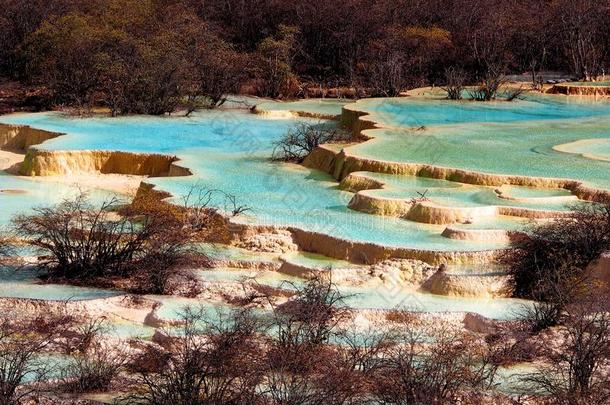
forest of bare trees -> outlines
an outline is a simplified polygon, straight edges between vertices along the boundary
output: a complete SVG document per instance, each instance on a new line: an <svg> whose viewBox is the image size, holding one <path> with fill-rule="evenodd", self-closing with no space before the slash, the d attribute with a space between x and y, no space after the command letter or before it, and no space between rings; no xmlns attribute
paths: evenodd
<svg viewBox="0 0 610 405"><path fill-rule="evenodd" d="M213 107L223 103L226 94L240 92L273 97L295 97L320 94L320 87L345 89L334 93L348 96L369 95L394 96L406 89L426 85L447 85L445 71L464 72L463 82L470 84L493 81L503 74L528 72L536 85L544 81L541 71L554 70L566 72L578 79L593 80L608 69L610 44L610 2L587 0L496 1L492 0L415 1L325 0L313 3L308 1L266 1L214 0L135 1L131 0L94 1L68 0L35 1L1 0L0 6L0 76L38 88L29 102L40 107L57 105L85 108L94 104L107 106L113 114L132 113L160 114L173 111L180 105L188 110Z"/></svg>

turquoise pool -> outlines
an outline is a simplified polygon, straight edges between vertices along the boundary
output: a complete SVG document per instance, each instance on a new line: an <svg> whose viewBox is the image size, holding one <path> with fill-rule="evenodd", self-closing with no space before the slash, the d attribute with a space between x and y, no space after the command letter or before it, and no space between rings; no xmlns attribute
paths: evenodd
<svg viewBox="0 0 610 405"><path fill-rule="evenodd" d="M268 117L251 114L246 110L221 109L197 113L189 117L158 117L142 116L77 118L58 113L18 114L0 117L0 122L25 125L67 134L43 143L42 148L50 150L116 150L165 153L179 157L182 165L191 169L193 176L154 178L148 181L180 198L194 185L220 190L238 197L238 202L252 208L238 220L250 223L292 226L356 241L430 250L458 251L490 249L504 246L502 242L453 240L441 236L444 226L415 223L401 219L370 215L352 210L347 207L354 194L339 189L336 180L321 172L290 164L274 163L269 160L274 144L287 130L299 122L319 122L313 119ZM595 186L610 188L610 162L588 159L577 153L567 153L554 150L554 146L585 139L596 141L587 145L605 155L610 131L610 102L569 101L559 96L528 96L526 101L482 103L468 101L456 102L427 97L364 100L348 106L372 113L374 119L389 127L371 131L377 139L349 147L350 154L391 161L425 163L493 173L572 178ZM442 205L464 207L492 205L513 205L537 209L568 209L563 200L526 200L539 197L566 196L554 190L547 192L514 188L508 190L520 201L500 199L491 187L466 186L445 181L370 174L387 183L387 189L369 192L387 198L411 198L427 188L432 200ZM18 188L27 190L35 198L25 199L17 194L0 195L9 204L0 217L5 218L20 209L26 209L38 202L55 202L63 187L48 186L8 176L0 176L0 188ZM286 109L299 108L309 112L338 111L342 101L309 101L281 104ZM229 208L220 193L212 203L221 209ZM498 221L495 227L507 225L512 229L519 227L519 221ZM487 220L486 228L494 228L493 221Z"/></svg>
<svg viewBox="0 0 610 405"><path fill-rule="evenodd" d="M376 173L365 173L366 176L385 183L385 188L376 190L368 190L367 194L383 198L394 198L407 200L421 198L422 194L431 202L448 207L468 207L505 206L518 207L541 210L543 209L564 211L569 209L573 206L574 202L553 199L552 197L566 197L571 195L569 191L556 189L544 190L513 186L502 188L512 197L524 199L519 201L499 197L495 187L478 186L434 179L420 178L413 176L401 176Z"/></svg>
<svg viewBox="0 0 610 405"><path fill-rule="evenodd" d="M56 301L79 300L86 300L104 298L120 295L120 293L116 291L102 289L53 284L41 284L35 271L28 269L16 269L0 267L0 297Z"/></svg>
<svg viewBox="0 0 610 405"><path fill-rule="evenodd" d="M360 101L351 108L371 113L372 119L389 128L368 131L376 139L347 148L350 153L359 157L401 162L420 163L497 174L508 174L541 177L555 177L579 180L596 187L610 189L610 164L604 161L592 160L577 154L568 154L553 150L554 146L581 140L607 140L610 136L610 101L575 100L550 96L528 96L526 101L482 103L467 101L456 102L425 97L414 97L388 101L381 99ZM601 142L592 148L604 155L607 151L606 144Z"/></svg>
<svg viewBox="0 0 610 405"><path fill-rule="evenodd" d="M477 313L488 318L505 320L518 318L525 306L532 305L529 301L510 298L471 298L449 297L414 291L412 287L389 281L370 285L354 286L337 286L338 290L346 297L345 304L353 308L374 310L403 309L416 312L468 312ZM288 289L303 285L303 280L298 278L275 272L219 268L197 272L198 277L203 280L217 282L221 280L232 282L249 279L253 279L263 284ZM176 304L187 301L178 299L172 301L161 313L171 317L171 313L165 311L176 311Z"/></svg>
<svg viewBox="0 0 610 405"><path fill-rule="evenodd" d="M44 143L43 148L53 150L79 150L96 149L141 152L156 152L177 155L181 160L181 164L190 168L195 176L149 179L152 183L180 198L195 184L211 189L217 189L238 196L239 203L253 208L240 220L256 223L293 226L352 240L395 246L437 250L477 250L501 247L501 243L492 241L480 242L468 242L448 239L441 236L443 227L414 223L398 219L373 216L351 210L347 206L353 194L338 189L336 181L328 175L296 165L275 163L269 160L274 142L298 121L319 122L311 119L272 119L236 110L219 110L196 114L191 117L164 117L76 118L57 113L23 114L0 117L0 122L30 125L34 127L68 134ZM219 195L214 204L223 210L226 201Z"/></svg>
<svg viewBox="0 0 610 405"><path fill-rule="evenodd" d="M12 176L0 170L0 228L7 226L14 215L21 213L27 212L33 208L58 203L67 198L73 197L80 193L81 189L78 184L61 184L50 182L38 181L34 178ZM113 196L112 193L101 190L89 190L88 193L92 201L97 202L101 202Z"/></svg>

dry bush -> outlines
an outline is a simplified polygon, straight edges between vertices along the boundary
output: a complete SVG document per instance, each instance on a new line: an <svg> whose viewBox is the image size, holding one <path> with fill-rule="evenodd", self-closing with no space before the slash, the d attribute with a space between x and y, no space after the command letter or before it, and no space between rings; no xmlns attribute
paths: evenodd
<svg viewBox="0 0 610 405"><path fill-rule="evenodd" d="M493 64L489 64L483 77L481 85L474 89L469 91L469 94L472 99L476 101L488 101L495 100L499 91L506 81L503 73L504 69L503 65Z"/></svg>
<svg viewBox="0 0 610 405"><path fill-rule="evenodd" d="M346 297L339 291L334 283L328 277L314 277L301 286L291 285L296 291L294 298L281 306L274 308L273 313L277 344L281 351L296 351L306 348L312 348L327 343L336 332L337 325L349 315L349 311L344 302Z"/></svg>
<svg viewBox="0 0 610 405"><path fill-rule="evenodd" d="M274 143L274 148L272 158L276 160L295 162L301 162L318 146L325 143L344 141L348 140L349 136L346 132L332 126L320 123L314 124L300 123L286 133L281 139Z"/></svg>
<svg viewBox="0 0 610 405"><path fill-rule="evenodd" d="M161 347L153 344L148 344L141 350L129 357L128 361L125 366L128 372L136 374L140 373L151 374L155 373L167 365L171 354Z"/></svg>
<svg viewBox="0 0 610 405"><path fill-rule="evenodd" d="M23 400L37 396L40 387L39 383L45 380L50 376L53 369L49 363L41 358L44 353L49 351L60 339L63 331L70 328L76 321L64 311L52 308L44 304L32 313L27 313L5 310L0 313L0 403L4 405L14 405L21 404Z"/></svg>
<svg viewBox="0 0 610 405"><path fill-rule="evenodd" d="M347 403L363 393L364 375L352 366L359 360L349 358L349 354L333 344L332 338L339 338L343 331L337 327L341 322L347 320L349 312L344 303L345 298L328 277L311 279L302 286L291 285L296 293L288 302L273 309L271 334L268 340L266 358L267 368L265 394L271 399L272 403L335 404Z"/></svg>
<svg viewBox="0 0 610 405"><path fill-rule="evenodd" d="M12 328L13 327L2 323L0 326L0 403L8 405L18 404L26 397L32 395L35 391L35 387L32 383L29 387L24 384L29 380L33 383L43 380L50 370L44 362L37 358L48 343L43 339L37 338L29 338L20 335L20 331Z"/></svg>
<svg viewBox="0 0 610 405"><path fill-rule="evenodd" d="M417 320L417 315L411 312L400 309L392 309L386 313L386 319L390 322L407 325L413 325Z"/></svg>
<svg viewBox="0 0 610 405"><path fill-rule="evenodd" d="M450 67L445 70L445 85L443 89L447 94L447 98L451 100L461 100L463 91L465 88L466 78L466 74L463 69L454 67Z"/></svg>
<svg viewBox="0 0 610 405"><path fill-rule="evenodd" d="M105 318L100 317L98 318L87 318L75 323L71 328L67 328L62 335L63 335L64 340L61 345L65 354L83 354L88 352L96 344L97 344L102 333L107 332L109 329L107 322Z"/></svg>
<svg viewBox="0 0 610 405"><path fill-rule="evenodd" d="M453 403L469 395L477 395L490 388L497 368L506 354L498 344L489 344L472 336L437 328L414 326L408 313L396 311L394 318L402 321L394 328L367 331L342 327L349 322L349 312L344 305L344 297L329 279L313 279L300 286L293 286L295 293L287 303L277 306L269 299L273 312L269 315L259 315L251 309L235 310L212 321L204 310L185 309L181 330L172 332L163 349L150 348L141 353L129 368L139 375L139 391L123 399L128 403L163 404L171 403L184 404L234 403L253 404L305 404L309 405L375 403L401 404L414 403Z"/></svg>
<svg viewBox="0 0 610 405"><path fill-rule="evenodd" d="M546 365L542 366L535 372L522 377L522 383L528 390L551 396L556 403L565 404L576 404L607 403L610 399L610 386L607 376L607 370L610 365L610 315L602 309L590 302L572 308L566 318L564 340L559 350L554 349L547 346L541 347Z"/></svg>
<svg viewBox="0 0 610 405"><path fill-rule="evenodd" d="M208 260L193 247L194 243L205 239L209 233L210 223L218 220L215 211L201 205L199 200L191 206L176 206L152 198L140 197L128 208L122 208L117 199L102 203L100 207L94 207L84 193L71 200L66 200L56 206L36 209L33 215L18 215L13 221L16 232L44 254L37 266L46 271L50 277L80 282L108 282L109 278L132 279L136 284L130 286L137 292L167 293L172 280L187 277L181 270L187 266L205 266Z"/></svg>
<svg viewBox="0 0 610 405"><path fill-rule="evenodd" d="M114 347L108 347L100 344L96 344L83 353L72 356L67 364L61 368L61 376L59 386L60 391L73 393L98 392L102 392L107 391L123 369L126 361L124 352L122 353Z"/></svg>
<svg viewBox="0 0 610 405"><path fill-rule="evenodd" d="M4 263L6 259L12 255L11 243L9 242L8 238L1 234L0 235L0 266Z"/></svg>
<svg viewBox="0 0 610 405"><path fill-rule="evenodd" d="M407 328L400 339L385 352L377 366L373 386L374 395L383 403L394 404L428 403L432 404L445 403L455 403L466 393L479 393L489 389L492 385L497 367L495 363L495 353L484 343L478 341L472 336L442 329L434 330L430 328L416 329Z"/></svg>
<svg viewBox="0 0 610 405"><path fill-rule="evenodd" d="M365 381L365 391L371 390L370 383L375 380L375 374L383 364L386 353L398 344L401 340L401 336L400 329L396 328L378 329L380 328L372 328L362 331L348 329L344 330L339 334L338 341L341 350L339 352L349 368L360 372Z"/></svg>
<svg viewBox="0 0 610 405"><path fill-rule="evenodd" d="M160 404L254 403L257 396L255 388L261 383L261 377L264 370L260 360L262 351L257 337L261 326L258 319L250 312L237 310L215 322L210 322L204 309L187 308L184 312L182 318L183 323L172 350L166 357L166 361L155 372L145 369L139 371L140 391L124 400L147 404Z"/></svg>
<svg viewBox="0 0 610 405"><path fill-rule="evenodd" d="M311 405L356 403L365 399L366 389L365 375L352 367L352 363L341 355L341 351L332 346L324 345L310 352L305 351L282 358L275 358L269 365L269 370L266 375L265 386L260 388L272 404L306 404Z"/></svg>
<svg viewBox="0 0 610 405"><path fill-rule="evenodd" d="M104 203L98 208L93 208L84 193L73 199L64 201L55 207L37 208L33 215L20 215L14 218L14 225L18 234L26 239L30 245L40 249L45 256L39 263L39 267L49 271L52 276L71 278L87 278L108 275L121 275L126 273L139 255L143 253L146 243L161 230L151 226L141 225L129 218L115 216L110 210L119 204L115 199Z"/></svg>
<svg viewBox="0 0 610 405"><path fill-rule="evenodd" d="M126 365L126 357L121 348L114 345L110 346L104 340L104 334L110 330L105 318L85 318L76 323L62 333L63 340L61 346L70 357L67 363L59 368L59 381L57 389L61 392L80 393L96 391L107 391Z"/></svg>
<svg viewBox="0 0 610 405"><path fill-rule="evenodd" d="M568 303L558 297L554 297L548 302L536 301L530 306L525 307L520 313L521 317L525 322L531 332L535 333L560 324L564 316L564 311Z"/></svg>
<svg viewBox="0 0 610 405"><path fill-rule="evenodd" d="M523 94L525 93L525 89L521 86L517 88L507 88L503 91L502 95L506 100L507 101L513 101L517 99L523 99Z"/></svg>
<svg viewBox="0 0 610 405"><path fill-rule="evenodd" d="M586 267L602 253L610 248L610 203L588 204L574 207L574 211L570 216L534 226L527 237L514 242L511 250L507 252L503 259L508 266L508 272L511 278L515 294L520 297L533 298L548 302L553 299L568 300L585 286L587 281L584 274Z"/></svg>

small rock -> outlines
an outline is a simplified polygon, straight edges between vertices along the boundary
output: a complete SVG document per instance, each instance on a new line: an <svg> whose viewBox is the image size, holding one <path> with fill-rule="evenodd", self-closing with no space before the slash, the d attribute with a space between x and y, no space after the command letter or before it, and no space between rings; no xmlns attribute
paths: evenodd
<svg viewBox="0 0 610 405"><path fill-rule="evenodd" d="M277 231L262 233L248 236L237 243L237 246L249 250L258 252L281 253L285 253L299 250L297 246L293 241L291 233L285 230L277 230Z"/></svg>

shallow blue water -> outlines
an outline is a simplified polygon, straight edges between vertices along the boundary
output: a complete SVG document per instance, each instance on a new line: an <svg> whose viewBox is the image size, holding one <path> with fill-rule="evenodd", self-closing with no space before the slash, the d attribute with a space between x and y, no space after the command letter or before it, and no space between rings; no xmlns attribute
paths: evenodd
<svg viewBox="0 0 610 405"><path fill-rule="evenodd" d="M64 199L73 197L79 194L81 190L77 184L59 184L50 182L38 181L34 178L20 177L9 175L7 173L0 171L0 229L9 225L11 218L15 215L23 213L30 213L33 208L59 203ZM99 190L90 190L88 194L92 202L97 203L111 198L112 193Z"/></svg>
<svg viewBox="0 0 610 405"><path fill-rule="evenodd" d="M376 99L360 103L366 107L366 111L375 113L384 123L409 127L433 125L487 122L511 122L585 118L606 115L610 115L610 102L592 102L585 100L569 100L548 96L541 96L528 94L524 100L485 102L476 102L469 100L455 101L430 98Z"/></svg>
<svg viewBox="0 0 610 405"><path fill-rule="evenodd" d="M258 223L295 226L348 239L388 245L438 250L477 250L502 246L494 242L467 242L447 239L441 236L442 227L414 223L394 218L379 217L353 211L346 207L353 194L339 190L334 179L323 173L294 165L275 163L269 160L275 142L290 128L303 119L269 119L238 110L218 111L199 113L189 118L140 117L102 118L75 118L56 113L24 114L0 117L0 122L30 125L37 128L69 134L44 143L44 149L97 149L168 153L180 157L182 165L190 168L195 176L172 178L154 178L151 182L179 197L186 194L194 185L223 191L238 197L238 203L252 207L241 220ZM214 204L221 209L230 209L221 193L217 193Z"/></svg>
<svg viewBox="0 0 610 405"><path fill-rule="evenodd" d="M338 285L337 289L345 298L344 303L353 308L378 310L401 309L417 312L473 312L492 319L517 319L525 306L532 305L528 301L510 298L466 298L441 296L413 290L412 288L396 283L387 282L382 284L357 286L348 286ZM203 280L214 281L226 280L233 282L246 279L255 279L262 284L285 289L291 289L303 286L304 280L277 272L242 270L221 268L201 271L196 274ZM168 309L173 306L169 305Z"/></svg>
<svg viewBox="0 0 610 405"><path fill-rule="evenodd" d="M76 118L56 113L20 114L0 117L0 122L26 125L67 134L44 143L45 149L94 149L165 153L178 156L195 176L176 178L156 178L149 181L180 198L196 184L209 189L217 189L236 196L239 203L252 208L240 220L248 222L294 226L347 239L396 246L435 250L475 250L500 247L499 243L450 240L441 236L443 227L414 223L400 219L368 215L346 208L353 194L339 190L335 181L328 175L294 165L274 163L269 160L274 142L299 121L318 122L304 119L272 119L250 114L246 111L227 109L197 113L190 117L153 117L145 116ZM566 102L564 98L535 96L525 101L484 103L442 101L429 99L370 100L362 102L385 123L398 126L431 125L426 131L378 130L378 139L351 148L355 153L382 159L426 163L500 173L573 178L601 186L610 185L610 163L588 160L576 155L556 152L551 149L553 145L583 138L605 138L610 132L610 103ZM482 205L492 203L514 205L497 199L492 192L468 194L461 198L453 198L449 187L443 196L448 204ZM231 210L222 194L217 192L213 204L221 209Z"/></svg>
<svg viewBox="0 0 610 405"><path fill-rule="evenodd" d="M28 269L15 269L0 267L0 297L13 298L45 300L57 301L78 300L85 300L112 297L120 294L119 292L108 290L93 288L64 285L50 284L41 284L35 271Z"/></svg>
<svg viewBox="0 0 610 405"><path fill-rule="evenodd" d="M553 146L586 139L597 139L606 140L610 138L610 102L529 95L526 101L484 103L469 101L459 102L422 97L415 97L396 100L366 100L359 102L357 108L372 113L373 119L391 128L368 131L375 139L349 148L349 152L361 157L400 162L410 162L477 171L486 173L543 177L554 177L579 180L596 187L610 189L610 162L592 160L579 155L564 153L553 150ZM603 155L603 142L598 142L588 150L593 153L599 148ZM413 127L425 127L417 130Z"/></svg>

